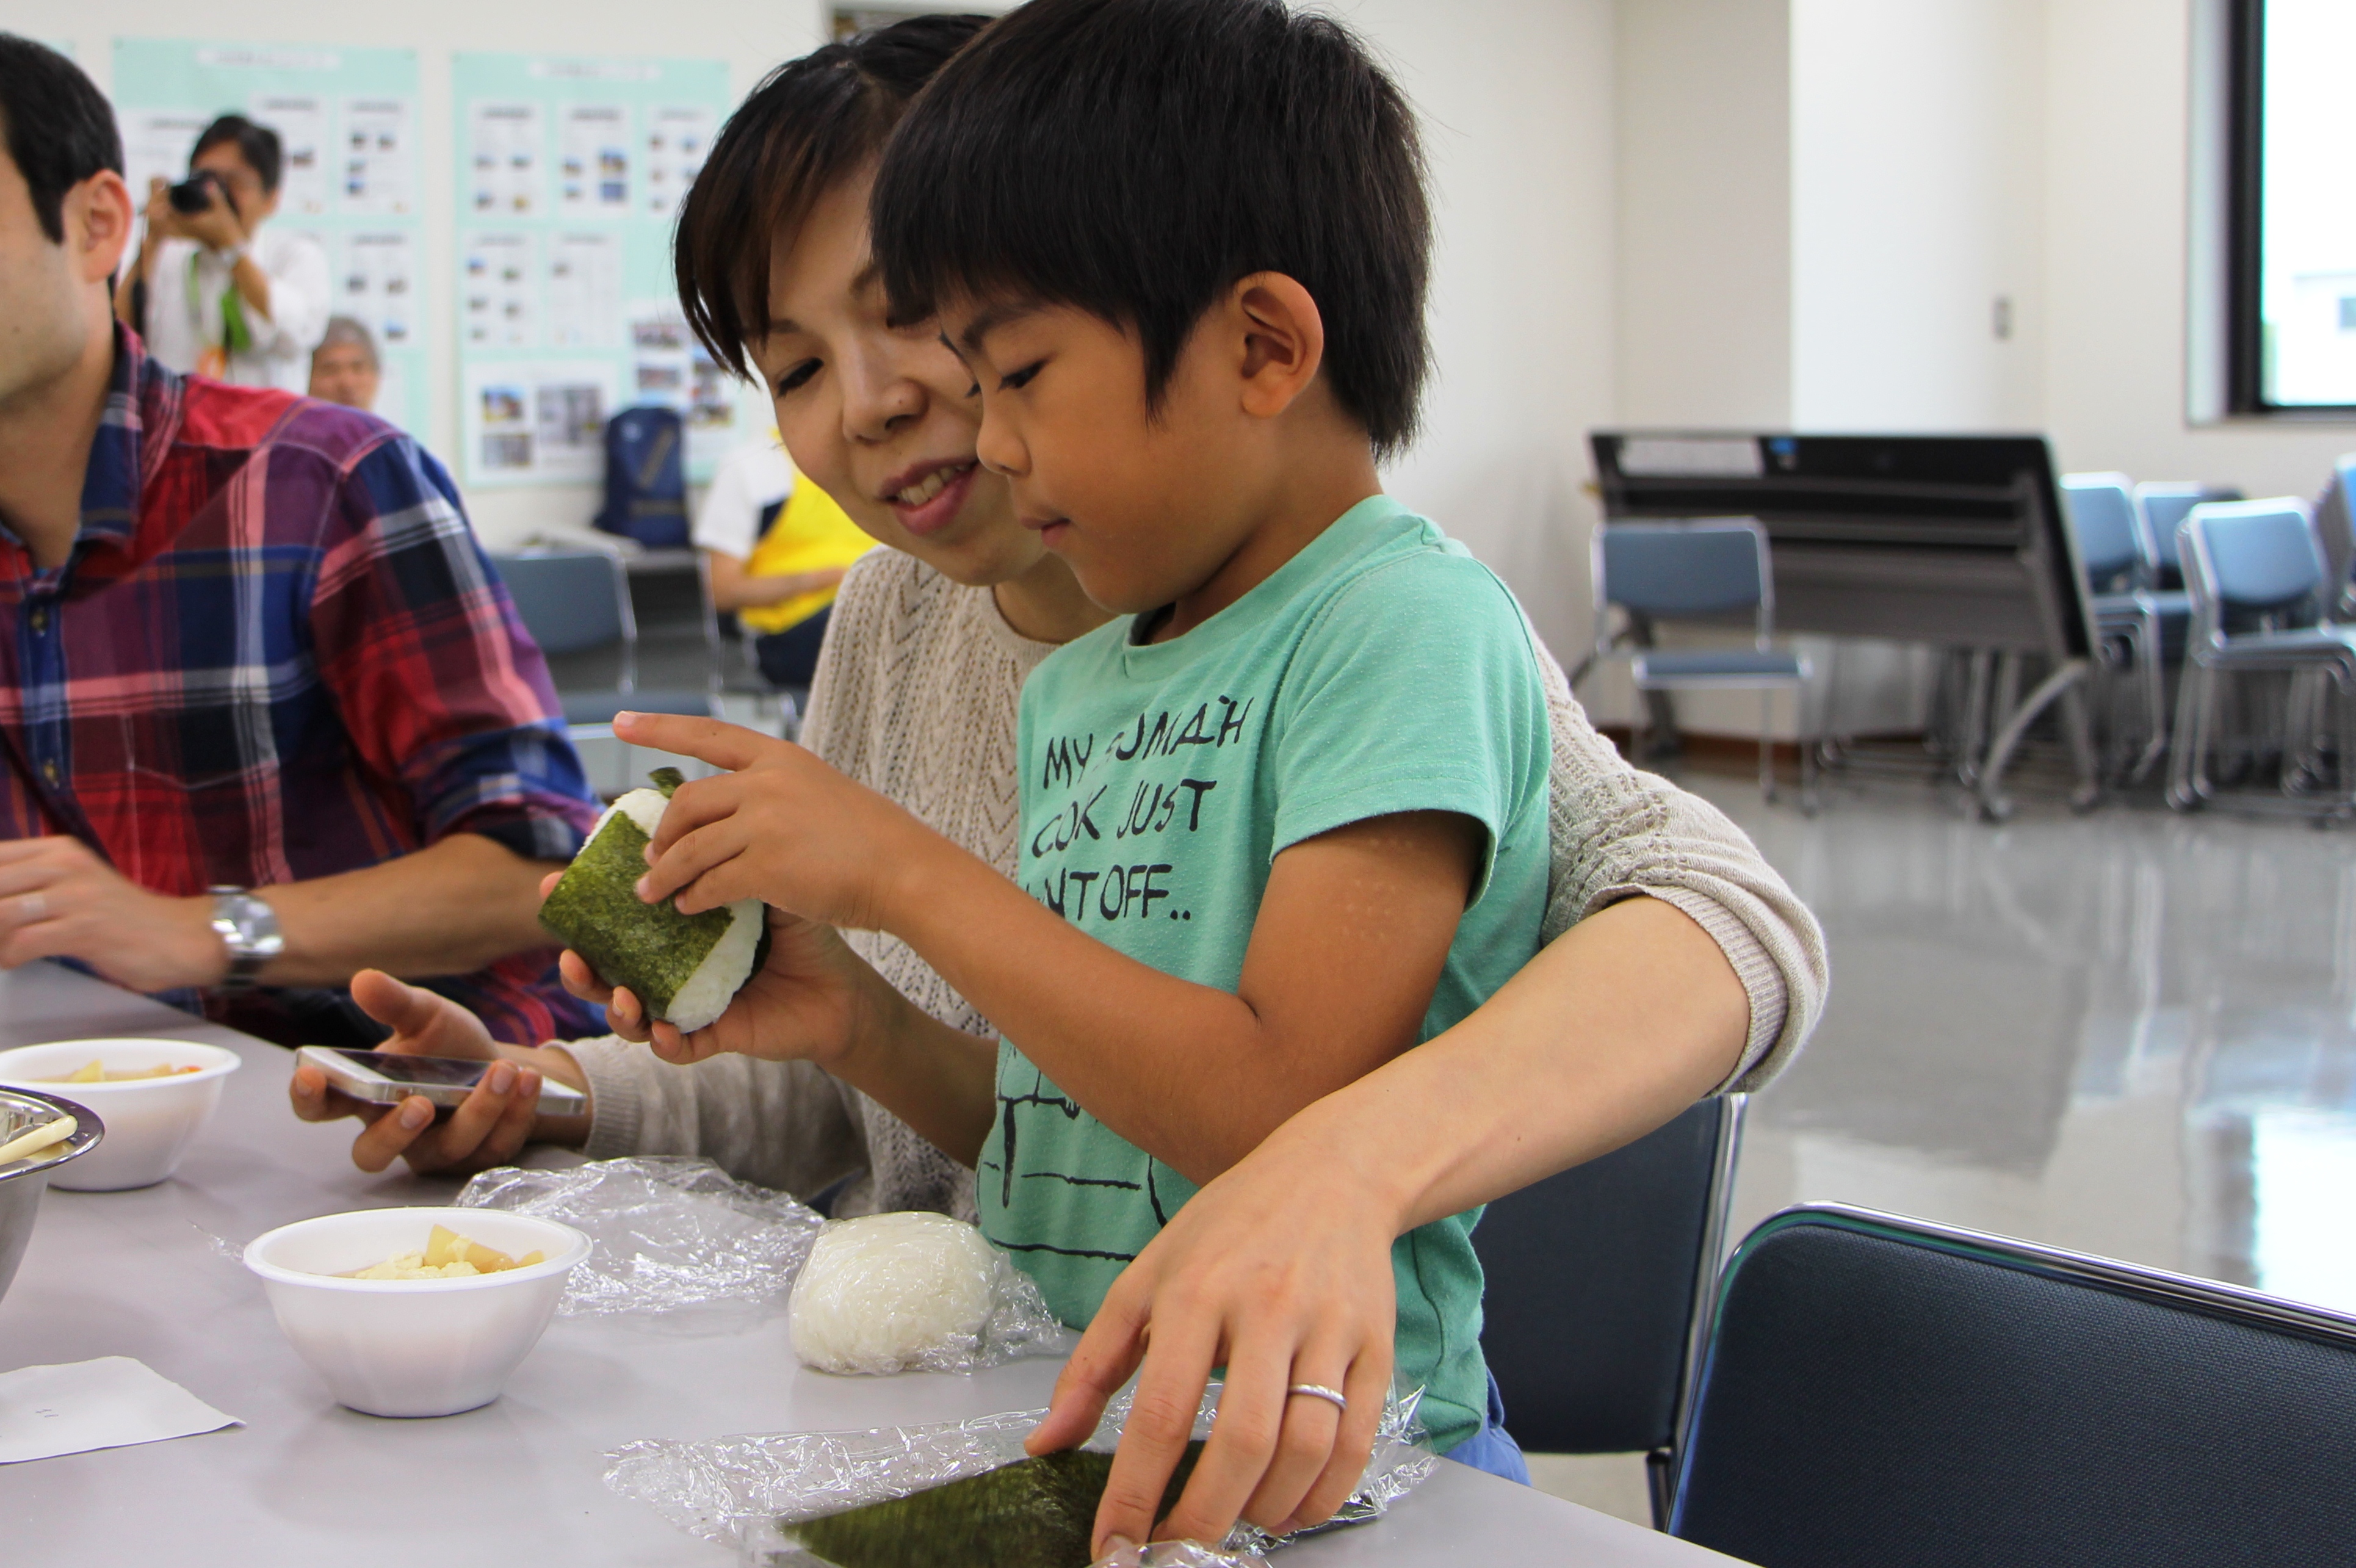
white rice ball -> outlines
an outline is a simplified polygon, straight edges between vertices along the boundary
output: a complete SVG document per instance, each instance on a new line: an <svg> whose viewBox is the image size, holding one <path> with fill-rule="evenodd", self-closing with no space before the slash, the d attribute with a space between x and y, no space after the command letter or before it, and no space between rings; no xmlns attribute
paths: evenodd
<svg viewBox="0 0 2356 1568"><path fill-rule="evenodd" d="M798 1278L789 1303L789 1338L798 1359L812 1369L837 1373L889 1374L925 1363L928 1357L953 1359L973 1351L991 1311L999 1258L976 1227L933 1212L886 1213L831 1223L821 1232Z"/></svg>

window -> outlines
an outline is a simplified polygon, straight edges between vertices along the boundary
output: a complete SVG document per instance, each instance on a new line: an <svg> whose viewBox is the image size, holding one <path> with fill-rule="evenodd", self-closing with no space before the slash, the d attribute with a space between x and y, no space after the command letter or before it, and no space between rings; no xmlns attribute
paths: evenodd
<svg viewBox="0 0 2356 1568"><path fill-rule="evenodd" d="M2356 122L2349 115L2350 81L2356 76L2356 6L2346 0L2234 0L2233 76L2231 400L2233 413L2262 413L2317 410L2356 413Z"/></svg>

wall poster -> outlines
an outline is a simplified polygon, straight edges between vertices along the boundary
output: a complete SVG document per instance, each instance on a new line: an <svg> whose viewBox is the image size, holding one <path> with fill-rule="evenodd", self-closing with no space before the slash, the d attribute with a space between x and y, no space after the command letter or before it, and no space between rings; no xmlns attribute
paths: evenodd
<svg viewBox="0 0 2356 1568"><path fill-rule="evenodd" d="M751 433L744 398L692 344L674 296L669 248L677 209L733 103L724 61L462 53L453 59L462 470L470 484L579 482L602 476L602 424L622 407L661 403L687 416L691 478L705 478L720 455Z"/></svg>

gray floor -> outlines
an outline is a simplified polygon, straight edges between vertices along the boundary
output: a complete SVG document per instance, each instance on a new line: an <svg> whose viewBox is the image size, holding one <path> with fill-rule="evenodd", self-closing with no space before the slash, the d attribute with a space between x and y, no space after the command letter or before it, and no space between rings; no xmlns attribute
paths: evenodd
<svg viewBox="0 0 2356 1568"><path fill-rule="evenodd" d="M1820 816L1765 805L1746 780L1694 774L1684 781L1733 814L1819 914L1830 940L1834 990L1821 1027L1803 1059L1752 1103L1737 1184L1733 1235L1794 1202L1838 1199L2244 1284L2356 1313L2356 831L2115 804L2083 819L2035 800L2001 828L1963 819L1928 790L1895 783L1836 787ZM1547 1490L1641 1519L1641 1474L1633 1459L1539 1459L1533 1475Z"/></svg>

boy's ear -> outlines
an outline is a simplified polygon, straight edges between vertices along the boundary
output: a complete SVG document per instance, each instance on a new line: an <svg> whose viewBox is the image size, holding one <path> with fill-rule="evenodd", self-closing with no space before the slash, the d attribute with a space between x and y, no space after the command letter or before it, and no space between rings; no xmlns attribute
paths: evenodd
<svg viewBox="0 0 2356 1568"><path fill-rule="evenodd" d="M1313 383L1322 364L1324 338L1322 317L1312 295L1296 280L1282 273L1266 272L1250 274L1233 285L1230 298L1231 319L1243 338L1238 364L1242 409L1253 417L1272 418L1281 413Z"/></svg>

